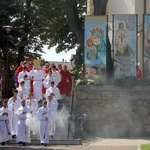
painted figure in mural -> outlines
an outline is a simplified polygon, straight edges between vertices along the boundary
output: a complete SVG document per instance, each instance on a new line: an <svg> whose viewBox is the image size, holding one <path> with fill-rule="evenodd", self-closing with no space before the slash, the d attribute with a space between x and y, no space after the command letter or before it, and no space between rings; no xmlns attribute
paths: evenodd
<svg viewBox="0 0 150 150"><path fill-rule="evenodd" d="M98 58L100 58L102 64L103 63L105 66L106 62L106 45L104 39L104 30L100 28L97 27L97 28L90 30L90 36L95 47L96 47L97 51Z"/></svg>
<svg viewBox="0 0 150 150"><path fill-rule="evenodd" d="M115 45L117 48L117 53L115 54L120 55L124 55L125 50L126 48L128 35L128 31L124 28L124 23L123 22L119 22L119 28L116 32L115 37ZM126 28L128 28L128 26L126 23Z"/></svg>
<svg viewBox="0 0 150 150"><path fill-rule="evenodd" d="M86 41L86 46L85 46L87 51L88 51L87 55L87 59L91 60L95 60L97 56L97 51L96 47L95 47L93 42L91 38L88 38Z"/></svg>

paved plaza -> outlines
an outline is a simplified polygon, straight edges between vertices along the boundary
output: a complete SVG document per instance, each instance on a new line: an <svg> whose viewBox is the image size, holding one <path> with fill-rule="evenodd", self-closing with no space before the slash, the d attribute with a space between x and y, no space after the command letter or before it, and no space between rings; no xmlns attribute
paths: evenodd
<svg viewBox="0 0 150 150"><path fill-rule="evenodd" d="M142 144L150 143L150 139L146 138L140 139L105 139L97 138L97 139L89 141L86 141L82 144L84 145L49 145L45 147L43 146L38 145L34 145L20 146L16 144L9 145L9 144L4 147L2 147L1 145L0 150L36 150L48 150L46 149L53 150L138 150L139 146Z"/></svg>

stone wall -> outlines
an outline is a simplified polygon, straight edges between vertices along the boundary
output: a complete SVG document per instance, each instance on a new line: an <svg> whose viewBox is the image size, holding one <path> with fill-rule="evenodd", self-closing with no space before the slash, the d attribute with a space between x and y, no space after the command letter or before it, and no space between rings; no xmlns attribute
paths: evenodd
<svg viewBox="0 0 150 150"><path fill-rule="evenodd" d="M74 101L76 104L74 110L79 113L83 113L86 112L87 114L86 127L86 131L89 135L103 137L139 137L146 136L150 135L150 87L135 87L132 89L126 89L118 87L110 86L100 86L84 85L80 85L75 87L75 96Z"/></svg>

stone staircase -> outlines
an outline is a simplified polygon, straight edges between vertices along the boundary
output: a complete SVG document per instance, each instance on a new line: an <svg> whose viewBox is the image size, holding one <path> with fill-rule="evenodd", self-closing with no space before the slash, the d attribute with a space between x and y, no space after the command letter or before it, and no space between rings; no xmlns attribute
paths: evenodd
<svg viewBox="0 0 150 150"><path fill-rule="evenodd" d="M69 99L67 100L58 100L59 106L58 104L58 109L56 125L56 131L53 139L52 140L50 136L49 139L49 144L52 145L77 145L81 144L81 140L79 139L74 139L74 134L75 122L74 117L70 122L70 118L69 116L71 100ZM40 139L38 134L36 134L33 139L33 140L30 141L29 144L34 145L39 145L40 143L39 139ZM16 139L14 139L10 141L10 144L16 144Z"/></svg>

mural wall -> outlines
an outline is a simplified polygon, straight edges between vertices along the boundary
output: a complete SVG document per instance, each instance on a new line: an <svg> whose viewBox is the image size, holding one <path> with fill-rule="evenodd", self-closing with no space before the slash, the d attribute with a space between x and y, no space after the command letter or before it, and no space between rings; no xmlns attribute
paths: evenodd
<svg viewBox="0 0 150 150"><path fill-rule="evenodd" d="M99 77L101 78L105 78L106 72L106 36L107 30L106 32L107 26L107 17L105 16L85 16L85 22L84 45L84 59L85 73L85 77L90 78L95 78Z"/></svg>
<svg viewBox="0 0 150 150"><path fill-rule="evenodd" d="M118 14L113 16L113 24L114 22L113 29L113 36L114 42L113 40L114 52L114 66L115 72L114 70L115 77L131 76L135 76L136 72L136 68L137 60L136 62L137 56L137 35L136 37L137 29L137 19L136 15L129 14L122 15L118 15Z"/></svg>
<svg viewBox="0 0 150 150"><path fill-rule="evenodd" d="M143 23L144 21L144 49L143 47L144 51L144 76L145 78L149 78L150 76L150 15L146 14L143 18L144 18Z"/></svg>

